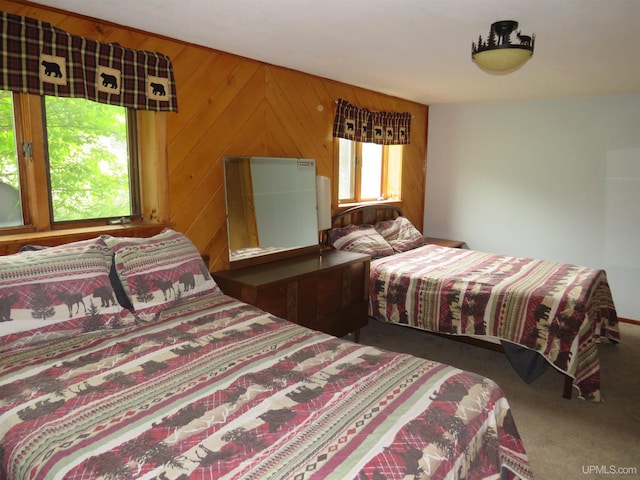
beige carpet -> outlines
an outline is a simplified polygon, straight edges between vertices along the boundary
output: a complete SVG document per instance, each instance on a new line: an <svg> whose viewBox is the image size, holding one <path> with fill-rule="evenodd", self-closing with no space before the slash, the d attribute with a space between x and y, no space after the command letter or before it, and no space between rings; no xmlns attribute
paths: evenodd
<svg viewBox="0 0 640 480"><path fill-rule="evenodd" d="M370 320L369 325L361 330L361 343L443 362L487 376L499 384L507 396L536 478L540 480L573 479L640 479L640 325L621 324L621 344L615 345L606 341L599 345L601 368L601 389L604 401L597 403L578 400L575 388L572 400L562 399L563 376L551 367L531 385L523 382L512 368L504 354L434 336L415 329Z"/></svg>

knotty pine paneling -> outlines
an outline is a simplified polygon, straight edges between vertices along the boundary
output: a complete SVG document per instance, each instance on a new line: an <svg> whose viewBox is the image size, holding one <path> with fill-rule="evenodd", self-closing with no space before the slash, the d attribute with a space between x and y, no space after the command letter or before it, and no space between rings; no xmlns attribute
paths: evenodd
<svg viewBox="0 0 640 480"><path fill-rule="evenodd" d="M423 221L424 188L426 157L428 107L408 101L333 81L278 67L268 67L268 97L270 108L270 120L267 124L269 138L277 145L284 145L287 140L291 143L291 151L303 151L302 155L317 159L318 173L329 177L333 185L337 185L332 130L336 98L342 98L369 110L378 110L408 112L412 113L411 144L403 147L403 209L407 217L421 230ZM268 154L280 156L281 152L272 148ZM336 207L334 200L334 212Z"/></svg>
<svg viewBox="0 0 640 480"><path fill-rule="evenodd" d="M336 99L341 98L369 110L408 111L412 113L411 145L405 146L403 154L403 208L408 218L421 230L423 216L428 110L427 106L353 86L148 33L19 1L0 0L0 8L8 12L40 19L72 33L107 42L116 42L131 48L159 51L168 55L172 60L177 88L179 112L166 114L166 131L169 180L170 220L176 229L187 234L202 253L210 255L210 268L214 270L226 267L228 261L222 157L228 155L286 156L316 158L319 174L328 176L336 186L332 127Z"/></svg>

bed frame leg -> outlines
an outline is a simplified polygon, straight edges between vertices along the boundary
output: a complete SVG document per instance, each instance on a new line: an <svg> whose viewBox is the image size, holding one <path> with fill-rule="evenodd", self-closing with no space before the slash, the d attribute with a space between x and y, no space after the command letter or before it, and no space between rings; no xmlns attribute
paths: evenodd
<svg viewBox="0 0 640 480"><path fill-rule="evenodd" d="M567 399L571 399L572 396L573 378L567 375L564 375L564 383L563 394L563 398Z"/></svg>

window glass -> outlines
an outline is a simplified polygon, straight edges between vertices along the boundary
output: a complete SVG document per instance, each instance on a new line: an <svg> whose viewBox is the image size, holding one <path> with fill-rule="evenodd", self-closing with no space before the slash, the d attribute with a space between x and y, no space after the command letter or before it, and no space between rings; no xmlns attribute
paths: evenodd
<svg viewBox="0 0 640 480"><path fill-rule="evenodd" d="M379 200L382 196L381 188L382 176L382 156L383 150L382 145L371 143L362 143L362 157L361 192L360 197L364 200Z"/></svg>
<svg viewBox="0 0 640 480"><path fill-rule="evenodd" d="M134 115L129 115L126 108L99 103L78 98L48 97L44 99L47 158L48 162L50 208L53 222L107 218L128 217L136 213L136 202L132 194L138 188L130 182L136 178L130 166L135 166L135 158L131 158L131 152L135 152L134 148L130 149L129 124Z"/></svg>
<svg viewBox="0 0 640 480"><path fill-rule="evenodd" d="M386 194L387 199L394 200L401 200L402 167L403 145L389 145L387 153L387 163Z"/></svg>
<svg viewBox="0 0 640 480"><path fill-rule="evenodd" d="M345 139L339 138L339 200L348 200L355 199L355 142L350 141Z"/></svg>
<svg viewBox="0 0 640 480"><path fill-rule="evenodd" d="M12 92L0 90L0 227L18 226L23 224L23 220L20 190L20 178L15 129Z"/></svg>
<svg viewBox="0 0 640 480"><path fill-rule="evenodd" d="M339 186L339 196L338 201L343 204L355 202L372 202L384 200L401 200L402 166L403 145L385 145L357 142L339 138L339 147L338 151L339 159L338 182Z"/></svg>

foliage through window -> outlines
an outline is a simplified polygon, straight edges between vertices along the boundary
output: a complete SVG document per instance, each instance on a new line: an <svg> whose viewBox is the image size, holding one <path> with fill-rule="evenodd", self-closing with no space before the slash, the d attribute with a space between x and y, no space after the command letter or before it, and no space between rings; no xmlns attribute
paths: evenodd
<svg viewBox="0 0 640 480"><path fill-rule="evenodd" d="M128 218L139 214L139 207L135 128L135 114L124 107L114 106L77 98L47 97L42 99L46 185L39 181L30 190L45 188L51 223L100 219ZM21 122L19 111L12 106L12 93L1 91L0 97L0 187L20 201L20 191L33 185L20 176L25 170L18 161L15 125ZM5 207L0 207L0 226L23 225L22 210L18 204L19 216L14 211L4 212ZM21 197L34 198L42 196L42 192L26 191ZM28 146L24 156L29 157Z"/></svg>
<svg viewBox="0 0 640 480"><path fill-rule="evenodd" d="M79 99L47 96L45 100L45 118L49 168L50 197L53 222L104 218L127 217L137 213L137 199L132 200L132 195L136 190L131 188L131 163L131 152L135 152L135 148L129 148L128 133L128 113L126 108Z"/></svg>
<svg viewBox="0 0 640 480"><path fill-rule="evenodd" d="M0 90L0 227L14 226L23 224L21 199L20 194L20 179L18 159L16 148L13 101L11 92Z"/></svg>
<svg viewBox="0 0 640 480"><path fill-rule="evenodd" d="M338 151L339 162L338 175L338 199L340 204L362 202L371 202L385 200L401 200L402 159L402 145L385 145L357 142L338 137L339 146Z"/></svg>

